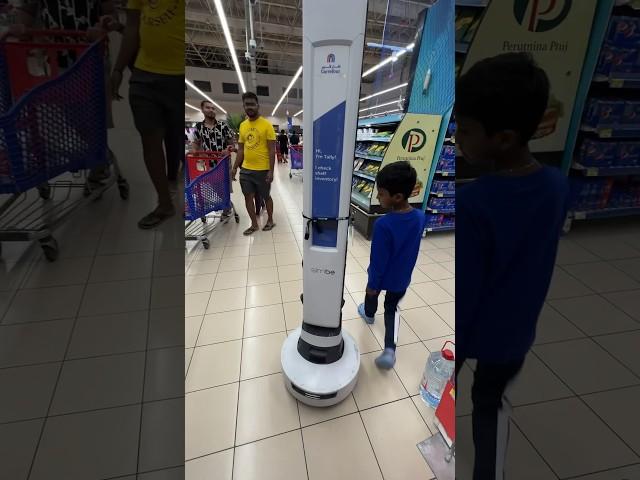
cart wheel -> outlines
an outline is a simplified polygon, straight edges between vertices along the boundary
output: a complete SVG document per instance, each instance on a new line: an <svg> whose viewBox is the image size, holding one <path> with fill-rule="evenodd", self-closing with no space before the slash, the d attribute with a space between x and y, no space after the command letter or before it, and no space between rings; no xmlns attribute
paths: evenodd
<svg viewBox="0 0 640 480"><path fill-rule="evenodd" d="M128 183L126 179L119 177L117 182L120 196L122 200L127 200L129 197L130 188Z"/></svg>
<svg viewBox="0 0 640 480"><path fill-rule="evenodd" d="M201 217L201 222L203 223L207 223L207 221L206 217Z"/></svg>
<svg viewBox="0 0 640 480"><path fill-rule="evenodd" d="M46 200L50 199L51 195L51 186L48 184L44 184L37 187L38 189L39 195L41 199Z"/></svg>
<svg viewBox="0 0 640 480"><path fill-rule="evenodd" d="M240 221L239 215L237 214L235 214L234 219L235 217L235 222L238 224Z"/></svg>
<svg viewBox="0 0 640 480"><path fill-rule="evenodd" d="M202 239L202 243L205 250L208 250L210 246L210 243L208 239L204 239L203 241Z"/></svg>
<svg viewBox="0 0 640 480"><path fill-rule="evenodd" d="M48 261L53 262L58 258L59 254L59 249L57 241L51 236L40 240L41 247L43 251L45 257Z"/></svg>

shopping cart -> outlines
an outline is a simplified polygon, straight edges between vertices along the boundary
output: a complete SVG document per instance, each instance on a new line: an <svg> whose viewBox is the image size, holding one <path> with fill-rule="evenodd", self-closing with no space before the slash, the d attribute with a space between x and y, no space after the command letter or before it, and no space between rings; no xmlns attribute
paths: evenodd
<svg viewBox="0 0 640 480"><path fill-rule="evenodd" d="M230 198L230 155L226 152L195 152L186 154L185 183L185 240L201 241L204 248L208 249L210 245L208 235L217 225L215 218L221 219L219 223L227 223L230 215L234 216L235 222L239 224L239 217ZM225 210L231 214L224 215Z"/></svg>
<svg viewBox="0 0 640 480"><path fill-rule="evenodd" d="M292 145L289 147L291 163L290 164L290 169L289 176L291 179L294 175L298 175L302 176L303 162L303 147L299 145ZM294 172L295 169L298 172Z"/></svg>
<svg viewBox="0 0 640 480"><path fill-rule="evenodd" d="M32 41L0 42L0 203L0 241L39 241L47 260L54 261L58 256L58 244L50 232L82 205L100 198L104 192L118 181L122 199L128 198L128 184L120 175L115 159L107 154L106 96L105 75L105 38L91 43L83 32L56 31L28 31ZM85 170L104 165L113 162L114 173L105 181L96 183L88 182ZM81 189L83 193L75 195L76 188Z"/></svg>

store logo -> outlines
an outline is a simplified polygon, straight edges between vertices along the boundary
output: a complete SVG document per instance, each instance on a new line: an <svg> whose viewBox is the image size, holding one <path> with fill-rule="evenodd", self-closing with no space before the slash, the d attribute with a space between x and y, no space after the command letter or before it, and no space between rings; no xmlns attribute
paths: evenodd
<svg viewBox="0 0 640 480"><path fill-rule="evenodd" d="M341 74L341 65L336 63L336 59L335 54L329 53L326 58L326 64L322 65L320 71L321 74Z"/></svg>
<svg viewBox="0 0 640 480"><path fill-rule="evenodd" d="M572 0L515 0L514 5L514 14L518 23L532 32L545 32L553 29L560 25L567 17L572 6Z"/></svg>
<svg viewBox="0 0 640 480"><path fill-rule="evenodd" d="M426 136L425 132L419 129L411 129L404 134L402 138L402 146L407 152L412 153L417 152L423 148L426 142Z"/></svg>

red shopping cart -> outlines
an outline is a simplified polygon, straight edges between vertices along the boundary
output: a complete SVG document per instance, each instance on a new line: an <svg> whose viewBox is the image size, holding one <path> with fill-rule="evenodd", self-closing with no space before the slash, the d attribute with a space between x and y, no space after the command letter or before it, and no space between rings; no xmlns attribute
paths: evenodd
<svg viewBox="0 0 640 480"><path fill-rule="evenodd" d="M204 248L208 249L210 245L208 235L217 225L214 219L219 218L220 223L227 223L229 218L233 216L236 223L239 223L239 217L231 200L230 195L231 178L230 171L230 157L228 152L200 152L186 153L185 182L185 240L201 241Z"/></svg>
<svg viewBox="0 0 640 480"><path fill-rule="evenodd" d="M5 194L5 201L0 206L0 241L39 241L47 260L54 261L58 255L58 245L50 232L82 204L100 198L105 191L117 182L123 199L128 197L128 186L120 174L114 159L107 154L105 63L105 39L90 43L85 33L61 31L28 31L31 41L0 41L0 195ZM73 178L83 177L84 170L108 164L111 159L115 171L104 184L92 185L88 181L75 182ZM80 187L85 195L73 195L75 187ZM72 179L61 179L61 174L73 173Z"/></svg>

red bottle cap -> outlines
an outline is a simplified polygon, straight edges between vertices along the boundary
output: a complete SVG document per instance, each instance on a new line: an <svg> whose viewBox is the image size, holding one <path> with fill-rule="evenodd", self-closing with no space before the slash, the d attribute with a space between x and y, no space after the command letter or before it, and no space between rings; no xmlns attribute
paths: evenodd
<svg viewBox="0 0 640 480"><path fill-rule="evenodd" d="M443 351L442 349L442 354L445 359L449 361L453 361L454 359L454 355L452 351L448 349L444 349Z"/></svg>

